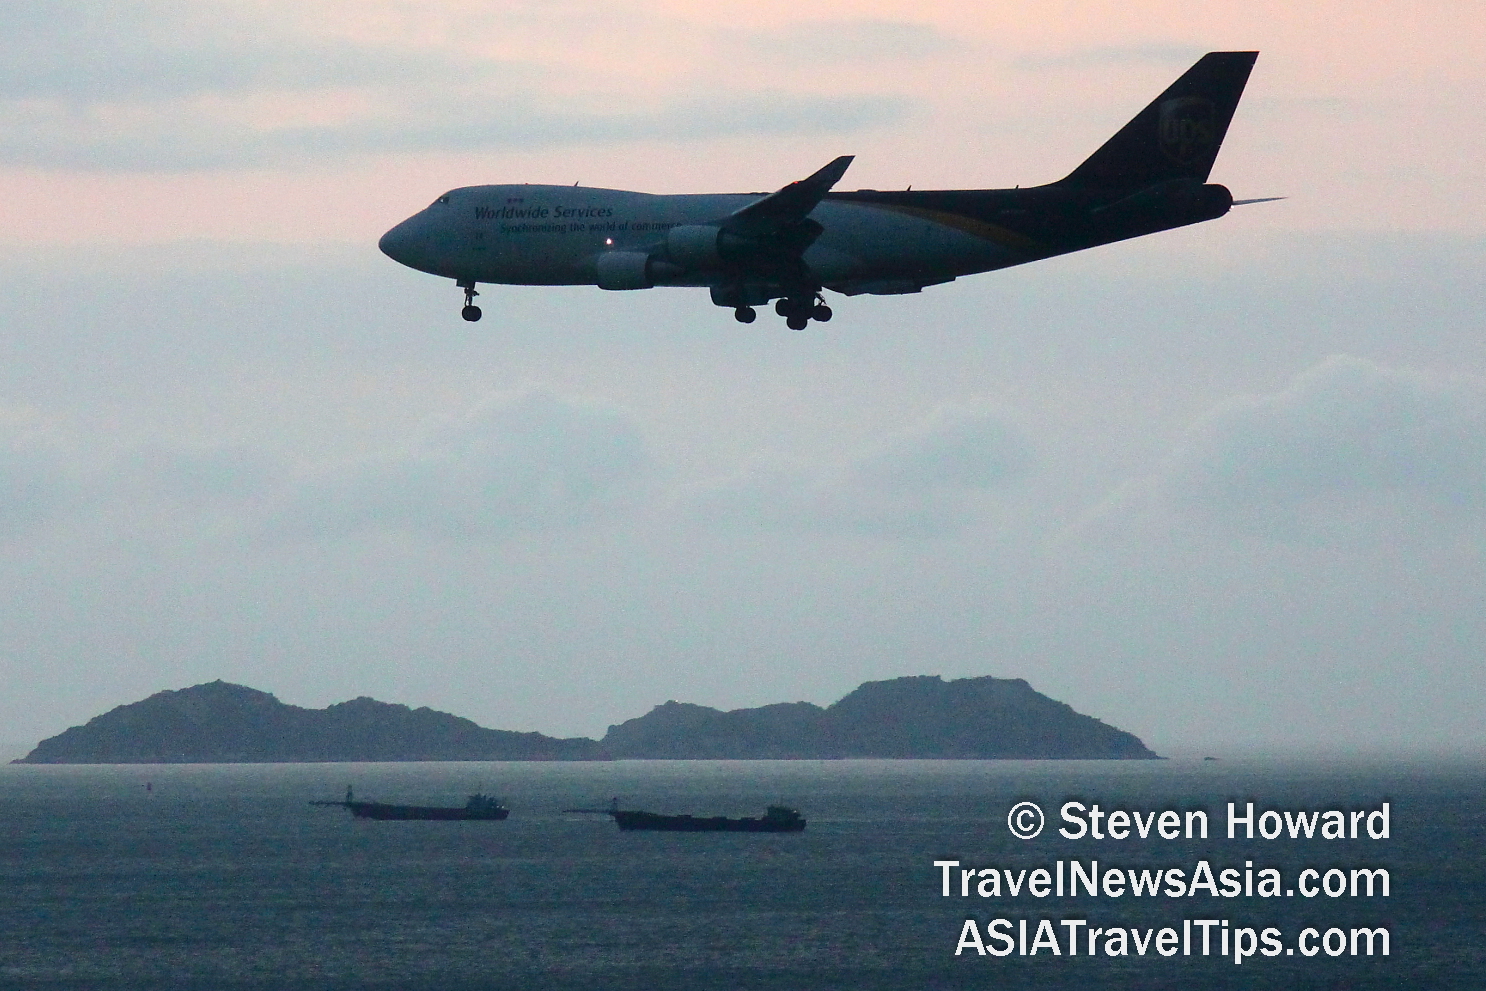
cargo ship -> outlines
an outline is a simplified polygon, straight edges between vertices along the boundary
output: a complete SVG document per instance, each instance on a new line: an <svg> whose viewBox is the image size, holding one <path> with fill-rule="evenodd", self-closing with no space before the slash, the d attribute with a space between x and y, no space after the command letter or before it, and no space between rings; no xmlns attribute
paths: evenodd
<svg viewBox="0 0 1486 991"><path fill-rule="evenodd" d="M464 807L419 806L354 800L352 792L348 787L346 799L342 801L317 801L310 804L324 806L340 806L349 810L355 817L380 820L478 820L489 821L506 819L510 812L498 799L481 794L470 795Z"/></svg>
<svg viewBox="0 0 1486 991"><path fill-rule="evenodd" d="M799 832L804 830L807 821L796 810L780 805L769 805L764 816L732 818L722 816L700 817L689 815L666 815L642 811L618 809L617 800L608 809L571 809L565 811L609 814L621 830L679 831L684 832Z"/></svg>

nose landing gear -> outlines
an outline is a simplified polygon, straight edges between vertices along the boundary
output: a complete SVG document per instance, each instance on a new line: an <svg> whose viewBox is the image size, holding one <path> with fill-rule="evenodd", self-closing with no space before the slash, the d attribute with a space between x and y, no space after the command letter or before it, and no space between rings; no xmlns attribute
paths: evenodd
<svg viewBox="0 0 1486 991"><path fill-rule="evenodd" d="M734 311L735 320L740 323L749 324L755 321L757 315L755 309L751 306L739 306Z"/></svg>
<svg viewBox="0 0 1486 991"><path fill-rule="evenodd" d="M474 298L480 294L474 289L475 283L471 280L462 280L456 284L465 291L465 303L461 311L462 318L469 322L475 322L480 320L482 316L482 309L473 303Z"/></svg>

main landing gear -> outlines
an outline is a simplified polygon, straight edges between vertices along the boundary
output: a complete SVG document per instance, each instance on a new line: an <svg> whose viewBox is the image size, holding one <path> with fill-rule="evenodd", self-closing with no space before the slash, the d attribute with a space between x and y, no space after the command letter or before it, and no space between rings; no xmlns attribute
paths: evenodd
<svg viewBox="0 0 1486 991"><path fill-rule="evenodd" d="M775 308L777 314L785 318L787 327L792 330L803 330L811 319L824 323L832 318L833 312L818 292L814 294L784 297L776 301Z"/></svg>
<svg viewBox="0 0 1486 991"><path fill-rule="evenodd" d="M785 318L785 326L795 330L803 330L812 318L823 323L832 318L831 310L821 295L817 293L812 296L782 296L774 305L774 311ZM733 318L743 324L752 324L754 314L752 306L740 306L733 313Z"/></svg>
<svg viewBox="0 0 1486 991"><path fill-rule="evenodd" d="M480 294L474 289L475 283L472 281L461 281L456 284L465 291L465 303L461 311L462 318L469 322L475 322L480 320L482 316L481 307L474 305L473 299Z"/></svg>
<svg viewBox="0 0 1486 991"><path fill-rule="evenodd" d="M712 302L717 306L731 308L736 322L749 325L756 321L758 313L755 307L765 305L772 298L775 312L785 319L787 326L794 330L803 330L812 319L824 323L833 317L832 309L825 303L821 284L805 279L789 279L768 284L725 283L711 287Z"/></svg>

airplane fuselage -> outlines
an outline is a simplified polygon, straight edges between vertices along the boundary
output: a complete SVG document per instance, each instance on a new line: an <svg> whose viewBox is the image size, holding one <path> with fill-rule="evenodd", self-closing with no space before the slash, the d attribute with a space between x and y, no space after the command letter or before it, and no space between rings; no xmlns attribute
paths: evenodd
<svg viewBox="0 0 1486 991"><path fill-rule="evenodd" d="M1184 189L1191 200L1168 211L1099 219L1113 201L1108 197L1044 186L1029 189L828 193L808 216L824 230L799 256L822 286L845 292L904 291L1130 237L1223 216L1232 200L1223 186L1193 184ZM525 184L472 186L453 190L385 235L382 249L404 264L429 274L477 282L516 285L604 285L599 266L604 255L642 253L658 261L650 285L708 287L748 278L726 260L689 267L675 256L668 235L676 228L703 228L759 199L761 193L660 195L605 188Z"/></svg>
<svg viewBox="0 0 1486 991"><path fill-rule="evenodd" d="M1234 203L1227 188L1206 180L1255 59L1253 52L1209 53L1067 177L1049 185L1008 189L920 191L833 191L853 159L843 155L810 176L769 193L659 195L615 189L527 184L467 186L452 190L383 235L380 248L390 257L420 271L451 278L466 291L464 319L479 320L475 286L480 283L531 285L595 285L606 290L633 290L664 286L707 287L715 305L732 307L742 323L754 320L754 307L771 301L792 328L832 318L822 290L852 295L909 293L954 279L1221 217Z"/></svg>

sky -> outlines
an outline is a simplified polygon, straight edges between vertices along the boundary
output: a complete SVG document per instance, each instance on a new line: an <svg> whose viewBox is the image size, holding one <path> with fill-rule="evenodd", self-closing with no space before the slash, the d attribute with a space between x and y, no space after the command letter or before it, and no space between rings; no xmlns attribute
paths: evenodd
<svg viewBox="0 0 1486 991"><path fill-rule="evenodd" d="M728 709L799 699L827 705L864 681L918 674L1015 677L1172 755L1481 753L1486 649L1486 120L1481 18L1461 2L1194 5L1174 2L600 2L39 0L0 7L0 679L0 742L17 752L119 704L221 677L315 708L362 695L453 712L492 727L591 737L670 698ZM455 287L380 256L377 236L448 188L486 182L578 183L661 193L772 190L846 153L858 156L839 188L980 188L1043 183L1064 175L1207 50L1262 52L1212 175L1242 197L1287 196L1204 224L894 297L835 299L836 320L795 334L770 317L743 328L696 290L482 287L483 322L464 324Z"/></svg>

